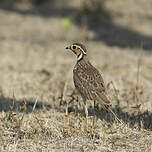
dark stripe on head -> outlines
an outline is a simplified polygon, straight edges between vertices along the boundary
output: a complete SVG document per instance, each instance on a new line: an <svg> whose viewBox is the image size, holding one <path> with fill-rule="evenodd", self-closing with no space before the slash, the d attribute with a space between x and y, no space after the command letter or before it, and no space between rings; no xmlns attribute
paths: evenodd
<svg viewBox="0 0 152 152"><path fill-rule="evenodd" d="M83 44L79 43L75 43L72 45L75 45L80 48L83 52L85 55L86 53L86 48Z"/></svg>

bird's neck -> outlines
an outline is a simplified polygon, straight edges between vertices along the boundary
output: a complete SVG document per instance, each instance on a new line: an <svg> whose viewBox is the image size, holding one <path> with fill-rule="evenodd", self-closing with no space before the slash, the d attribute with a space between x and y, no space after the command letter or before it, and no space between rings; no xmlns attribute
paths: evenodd
<svg viewBox="0 0 152 152"><path fill-rule="evenodd" d="M89 62L88 57L87 59L87 55L83 55L81 58L81 59L78 60L78 57L77 60L77 64L88 64Z"/></svg>
<svg viewBox="0 0 152 152"><path fill-rule="evenodd" d="M77 62L78 62L84 58L84 54L82 52L78 54L77 57Z"/></svg>

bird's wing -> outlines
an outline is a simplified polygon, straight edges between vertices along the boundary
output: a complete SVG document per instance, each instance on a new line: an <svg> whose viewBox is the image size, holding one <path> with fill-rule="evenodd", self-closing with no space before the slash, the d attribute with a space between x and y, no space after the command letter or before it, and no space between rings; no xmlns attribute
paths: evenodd
<svg viewBox="0 0 152 152"><path fill-rule="evenodd" d="M82 95L86 97L87 99L92 100L96 100L102 105L110 105L110 101L108 99L106 95L106 92L103 79L98 70L96 69L92 66L91 70L83 69L78 69L78 71L74 73L74 82L76 87Z"/></svg>

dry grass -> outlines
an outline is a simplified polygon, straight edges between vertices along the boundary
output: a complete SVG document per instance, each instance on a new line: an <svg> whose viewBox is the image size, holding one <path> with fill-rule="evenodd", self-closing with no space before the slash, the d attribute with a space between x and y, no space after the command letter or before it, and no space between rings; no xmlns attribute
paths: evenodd
<svg viewBox="0 0 152 152"><path fill-rule="evenodd" d="M133 51L129 48L123 48L107 46L103 43L89 41L85 43L89 49L89 57L94 66L101 70L104 76L107 85L107 89L113 106L112 108L120 120L124 122L123 125L116 121L109 122L109 114L105 112L99 107L96 113L98 119L95 125L93 125L92 101L89 101L89 119L87 125L80 97L75 93L72 78L72 69L75 63L75 58L71 53L64 50L65 46L69 45L69 41L62 40L56 41L59 38L77 40L79 35L75 34L82 31L73 24L65 36L66 31L62 27L60 19L54 17L50 18L46 18L30 15L23 15L2 10L0 10L1 25L0 26L0 44L1 48L0 55L0 142L0 151L14 151L18 152L23 151L76 151L96 151L113 152L117 151L122 152L141 151L150 152L152 149L151 145L152 141L152 84L152 69L152 57L151 53L146 52L141 48ZM65 113L67 102L69 114ZM84 31L81 38L86 34ZM111 80L114 83L110 84Z"/></svg>

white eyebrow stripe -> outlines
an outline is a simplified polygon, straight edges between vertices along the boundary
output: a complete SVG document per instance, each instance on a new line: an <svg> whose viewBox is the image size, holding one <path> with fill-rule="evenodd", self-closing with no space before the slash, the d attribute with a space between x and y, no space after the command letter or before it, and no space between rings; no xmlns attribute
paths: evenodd
<svg viewBox="0 0 152 152"><path fill-rule="evenodd" d="M83 54L87 54L86 53L80 46L76 45L75 46L80 49L83 53Z"/></svg>

